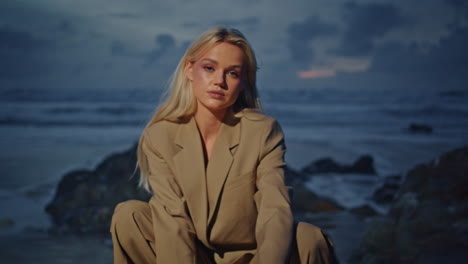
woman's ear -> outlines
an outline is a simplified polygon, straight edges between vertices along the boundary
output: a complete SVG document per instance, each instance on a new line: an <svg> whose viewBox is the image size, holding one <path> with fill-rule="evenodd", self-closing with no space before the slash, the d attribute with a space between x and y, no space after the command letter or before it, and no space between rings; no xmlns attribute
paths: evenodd
<svg viewBox="0 0 468 264"><path fill-rule="evenodd" d="M186 61L184 68L185 74L187 78L191 81L193 81L193 63L189 62L191 61Z"/></svg>

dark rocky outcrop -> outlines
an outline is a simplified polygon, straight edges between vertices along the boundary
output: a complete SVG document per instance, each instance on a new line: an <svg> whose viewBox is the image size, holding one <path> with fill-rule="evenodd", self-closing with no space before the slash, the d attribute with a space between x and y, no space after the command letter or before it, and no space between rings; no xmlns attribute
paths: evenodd
<svg viewBox="0 0 468 264"><path fill-rule="evenodd" d="M290 194L292 201L292 209L295 214L300 214L308 212L312 213L323 212L334 212L343 210L344 208L336 202L329 198L321 197L305 187L304 183L309 178L306 174L298 172L293 169L289 167L285 167L285 173L286 185L290 187Z"/></svg>
<svg viewBox="0 0 468 264"><path fill-rule="evenodd" d="M400 176L402 175L391 175L393 176L389 176L382 178L384 179L382 185L381 185L373 192L372 196L372 200L379 204L386 205L387 205L393 202L400 187L402 177Z"/></svg>
<svg viewBox="0 0 468 264"><path fill-rule="evenodd" d="M102 161L95 170L76 170L66 174L59 183L54 198L46 207L46 211L51 215L54 225L53 231L60 232L85 233L108 233L112 215L115 205L120 202L131 199L136 199L146 201L150 198L149 194L137 187L138 173L132 178L136 162L136 145L129 150L121 153L111 155ZM287 185L292 187L291 194L294 198L292 207L297 212L331 212L344 209L331 199L320 197L302 185L308 177L286 166L285 171Z"/></svg>
<svg viewBox="0 0 468 264"><path fill-rule="evenodd" d="M433 132L433 128L429 125L426 124L412 123L407 127L407 131L411 133L419 133L430 134Z"/></svg>
<svg viewBox="0 0 468 264"><path fill-rule="evenodd" d="M0 228L4 228L11 227L15 225L15 223L12 219L8 218L0 218Z"/></svg>
<svg viewBox="0 0 468 264"><path fill-rule="evenodd" d="M360 247L352 259L353 263L464 263L468 257L468 210L468 146L446 153L439 158L426 164L419 165L407 173L406 178L399 191L388 215L377 219L371 223L361 242Z"/></svg>
<svg viewBox="0 0 468 264"><path fill-rule="evenodd" d="M370 206L366 204L364 205L358 206L350 209L349 211L354 214L363 217L370 217L377 216L378 214L378 213L375 209Z"/></svg>
<svg viewBox="0 0 468 264"><path fill-rule="evenodd" d="M311 213L324 212L334 212L344 210L344 208L336 202L331 199L325 197L321 197L309 190L302 184L295 184L292 199L292 209L294 213L299 214L305 213L307 212Z"/></svg>
<svg viewBox="0 0 468 264"><path fill-rule="evenodd" d="M306 181L308 177L304 174L297 171L293 169L288 166L287 165L284 169L285 177L285 184L288 186L292 187L296 185L297 184L302 184Z"/></svg>
<svg viewBox="0 0 468 264"><path fill-rule="evenodd" d="M134 177L131 177L134 171L136 162L136 145L126 152L111 155L102 161L95 170L76 170L66 174L59 183L53 200L46 207L46 212L50 214L54 224L54 231L80 233L108 233L111 219L115 205L120 202L131 199L148 200L150 195L137 187L138 171Z"/></svg>
<svg viewBox="0 0 468 264"><path fill-rule="evenodd" d="M325 158L319 159L313 162L301 170L302 173L310 174L331 173L339 173L346 174L350 173L365 174L377 174L373 164L373 160L372 156L368 155L363 155L356 160L353 164L349 165L343 165L339 164L331 158Z"/></svg>

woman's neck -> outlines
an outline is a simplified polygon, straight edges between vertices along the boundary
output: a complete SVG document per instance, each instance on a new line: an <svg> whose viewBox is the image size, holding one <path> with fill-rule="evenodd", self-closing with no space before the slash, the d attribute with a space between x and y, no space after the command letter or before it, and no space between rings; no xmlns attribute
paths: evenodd
<svg viewBox="0 0 468 264"><path fill-rule="evenodd" d="M199 130L204 141L215 138L227 111L219 112L214 113L203 107L199 107L196 112L194 116Z"/></svg>
<svg viewBox="0 0 468 264"><path fill-rule="evenodd" d="M221 113L214 113L205 108L198 108L194 116L196 122L201 136L202 142L203 152L205 163L205 168L206 168L210 159L214 144L218 135L218 132L220 128L225 115L227 111L226 110Z"/></svg>

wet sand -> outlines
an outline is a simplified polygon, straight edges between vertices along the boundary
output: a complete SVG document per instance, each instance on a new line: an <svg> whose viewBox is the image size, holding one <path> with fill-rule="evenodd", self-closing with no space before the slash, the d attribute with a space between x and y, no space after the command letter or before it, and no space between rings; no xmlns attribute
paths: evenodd
<svg viewBox="0 0 468 264"><path fill-rule="evenodd" d="M2 263L11 263L24 264L28 263L43 264L69 264L67 263L111 264L113 260L112 255L112 244L110 234L106 237L98 236L92 236L60 235L50 234L44 231L30 230L5 234L0 234L0 255L2 259ZM322 228L330 235L333 240L336 252L341 264L346 264L347 260L360 239L368 221L363 218L358 217L347 212L339 212L337 213L323 213L310 215L306 216L302 219Z"/></svg>
<svg viewBox="0 0 468 264"><path fill-rule="evenodd" d="M51 235L44 232L36 232L32 231L0 236L0 255L3 263L8 263L23 264L27 263L42 264L70 264L74 263L99 264L110 264L113 262L112 255L112 249L110 240L99 237L88 236L84 237L59 235Z"/></svg>

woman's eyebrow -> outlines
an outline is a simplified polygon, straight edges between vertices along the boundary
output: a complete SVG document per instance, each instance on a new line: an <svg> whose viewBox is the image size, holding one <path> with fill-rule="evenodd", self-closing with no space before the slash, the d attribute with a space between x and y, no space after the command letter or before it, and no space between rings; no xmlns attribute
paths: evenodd
<svg viewBox="0 0 468 264"><path fill-rule="evenodd" d="M208 58L204 58L203 60L202 58L202 61L206 61L214 64L217 65L219 64L216 60ZM242 66L240 65L230 65L229 68L242 68Z"/></svg>
<svg viewBox="0 0 468 264"><path fill-rule="evenodd" d="M206 58L202 59L202 61L206 61L210 62L214 64L218 64L219 63L215 60L209 58Z"/></svg>

